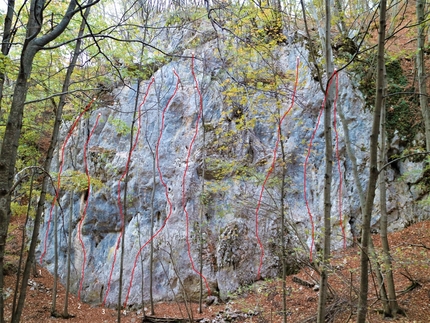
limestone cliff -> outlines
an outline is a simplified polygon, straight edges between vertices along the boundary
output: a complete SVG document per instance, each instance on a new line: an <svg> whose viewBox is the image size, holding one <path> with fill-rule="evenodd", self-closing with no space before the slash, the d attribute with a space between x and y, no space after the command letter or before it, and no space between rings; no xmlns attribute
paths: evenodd
<svg viewBox="0 0 430 323"><path fill-rule="evenodd" d="M276 277L280 272L280 235L284 233L291 273L295 270L297 257L307 257L311 240L311 224L304 197L304 165L311 137L313 141L307 164L307 198L315 226L317 246L322 223L324 168L324 140L321 126L314 132L324 97L307 64L308 52L305 41L296 34L289 35L289 42L276 48L276 64L285 76L285 95L277 97L270 92L249 96L245 89L237 94L233 103L225 95L225 81L231 77L224 68L225 62L217 55L218 37L209 27L201 33L203 41L195 49L195 67L191 67L192 50L186 48L195 35L184 33L159 36L157 47L169 38L167 51L180 48L181 56L160 67L153 76L154 82L142 80L137 94L137 82L113 89L114 100L109 104L100 103L80 123L66 147L63 173L73 169L84 174L83 148L99 113L101 117L88 145L88 163L90 176L102 182L102 187L88 191L63 190L60 197L63 213L59 219L58 234L60 241L59 269L61 280L65 281L68 221L72 209L72 288L78 290L84 253L77 232L87 198L88 206L81 231L86 253L86 260L82 293L83 301L102 302L109 287L106 304L113 306L117 301L119 286L119 263L121 248L116 248L121 229L120 206L124 213L125 234L123 300L126 296L134 270L128 304L140 304L142 297L148 300L150 246L148 242L154 232L154 297L158 300L182 297L184 289L188 297L197 298L199 288L199 277L192 265L199 271L199 250L202 245L203 273L211 290L225 297L240 286L256 281L261 251L259 238L264 251L261 278ZM342 234L339 224L340 213L349 244L359 229L360 206L349 160L346 153L343 127L337 115L339 170L336 155L332 191L333 243L336 248L342 247ZM337 109L342 109L359 168L361 185L366 185L370 115L365 109L362 95L346 73L339 73ZM422 192L414 184L422 174L422 163L400 162L400 172L413 179L398 182L399 175L389 168L388 205L392 229L425 217L427 211L415 201L422 198ZM282 124L282 134L287 184L284 198L287 229L281 233L279 207L282 152L278 145L276 165L263 193L258 215L258 239L256 233L256 210L263 182L270 167L277 138L276 115L284 113L291 105L297 57L300 61L297 88L294 105ZM124 199L125 178L121 179L125 171L130 151L131 128L136 102L141 103L151 83L146 100L136 118L133 139L139 136L129 164L126 203ZM43 265L53 271L53 228L51 223ZM44 247L49 211L48 205L40 238L39 256ZM340 175L342 179L342 210L339 214L338 192ZM203 116L198 120L200 105L198 89L203 96ZM379 203L376 199L373 223L377 223ZM64 124L62 141L70 125ZM200 84L196 89L193 70ZM155 222L151 234L151 216ZM202 241L199 234L201 225ZM118 201L119 190L121 206Z"/></svg>

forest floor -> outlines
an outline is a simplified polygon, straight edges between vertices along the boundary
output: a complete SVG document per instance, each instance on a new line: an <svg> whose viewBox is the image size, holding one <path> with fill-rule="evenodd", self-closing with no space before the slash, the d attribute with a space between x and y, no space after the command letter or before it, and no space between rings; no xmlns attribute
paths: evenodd
<svg viewBox="0 0 430 323"><path fill-rule="evenodd" d="M391 321L406 323L430 323L430 220L412 225L401 231L390 234L389 238L392 254L395 281L399 304L405 312L405 316L399 316ZM242 288L232 295L228 302L203 308L203 314L197 314L198 304L192 304L194 319L207 318L212 320L217 317L237 316L236 322L282 322L282 282L278 280L263 280ZM28 323L50 322L99 323L117 322L117 310L81 303L74 294L69 296L69 314L75 316L68 320L51 317L53 276L44 269L37 266L35 275L32 275L27 290L27 296L21 322ZM332 269L329 280L334 296L329 300L328 311L329 322L355 322L355 317L359 284L359 255L360 251L358 247L351 247L334 253L331 263ZM287 308L288 322L298 323L314 322L317 307L318 291L297 283L297 278L312 284L320 278L310 267L305 267L297 274L286 279L287 293ZM370 284L368 300L369 304L368 323L386 322L380 311L382 307L373 278ZM161 318L165 317L188 318L186 309L183 303L170 302L172 303L157 303L155 307L156 316ZM8 296L5 302L6 318L10 317L16 280L16 272L11 271L5 278L5 290ZM144 310L148 314L146 307L136 311L121 311L121 323L142 322ZM60 285L57 292L56 311L63 312L65 288ZM15 220L12 226L11 236L17 239L15 246L19 246L22 226ZM377 249L380 245L379 235L375 234L373 238ZM20 251L9 249L9 260Z"/></svg>

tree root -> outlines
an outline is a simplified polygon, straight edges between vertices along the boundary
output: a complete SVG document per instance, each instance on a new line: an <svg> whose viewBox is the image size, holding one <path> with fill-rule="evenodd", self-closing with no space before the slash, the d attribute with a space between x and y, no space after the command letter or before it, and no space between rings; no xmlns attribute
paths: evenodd
<svg viewBox="0 0 430 323"><path fill-rule="evenodd" d="M401 272L399 273L401 274L408 279L411 283L412 284L405 289L397 293L399 294L396 295L402 295L407 293L417 288L422 286L416 279L412 278L412 277L409 273L405 274Z"/></svg>
<svg viewBox="0 0 430 323"><path fill-rule="evenodd" d="M74 315L68 314L66 315L62 313L60 313L56 311L52 312L51 311L51 316L56 318L69 319L73 318L76 316Z"/></svg>

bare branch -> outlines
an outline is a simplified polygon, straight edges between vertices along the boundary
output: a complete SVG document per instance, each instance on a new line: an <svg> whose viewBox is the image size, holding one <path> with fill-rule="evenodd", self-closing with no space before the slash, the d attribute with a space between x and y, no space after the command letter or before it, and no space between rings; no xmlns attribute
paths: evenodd
<svg viewBox="0 0 430 323"><path fill-rule="evenodd" d="M427 246L422 243L420 244L410 244L410 246L420 247L424 248L428 250L430 250L430 247Z"/></svg>
<svg viewBox="0 0 430 323"><path fill-rule="evenodd" d="M77 92L95 91L99 91L101 89L99 88L91 88L87 89L83 89L71 90L69 91L56 93L46 97L29 101L26 101L24 104L26 105L40 102L52 99L58 97L62 95L71 94Z"/></svg>
<svg viewBox="0 0 430 323"><path fill-rule="evenodd" d="M392 160L384 165L380 170L379 168L378 174L384 169L390 165L396 162L413 156L422 155L429 155L430 153L430 152L426 151L427 152L419 152L410 154L403 156L400 157L393 160Z"/></svg>

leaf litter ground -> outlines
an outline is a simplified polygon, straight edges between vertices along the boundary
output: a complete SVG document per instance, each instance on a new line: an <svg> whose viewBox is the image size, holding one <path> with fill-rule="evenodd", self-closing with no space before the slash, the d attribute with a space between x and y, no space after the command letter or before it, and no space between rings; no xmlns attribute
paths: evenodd
<svg viewBox="0 0 430 323"><path fill-rule="evenodd" d="M391 321L406 323L430 323L430 221L424 221L413 225L399 232L391 233L389 237L392 254L396 289L400 306L406 311L406 316L400 316ZM211 321L216 317L237 316L235 322L282 322L282 285L281 280L260 280L249 286L245 286L232 295L228 302L203 308L203 314L197 314L198 304L192 304L194 319L207 318ZM328 316L331 322L354 322L359 284L359 248L355 246L334 253L331 263L332 271L329 280L331 287L335 292L335 297L330 300L328 306ZM314 322L319 292L296 281L303 281L312 284L318 281L318 275L306 266L297 275L288 277L286 281L287 293L288 322ZM21 321L26 323L55 322L65 321L64 319L51 317L53 276L38 266L29 283L25 306ZM69 314L76 316L67 321L79 323L108 323L117 321L117 310L104 308L79 302L75 295L70 295L69 300ZM184 303L168 302L170 303L157 303L155 309L156 316L162 317L188 318ZM376 295L377 286L372 278L369 290L369 310L368 321L372 323L386 322L380 312L382 305ZM15 217L11 235L17 241L9 243L7 262L12 263L17 261L18 248L21 237L21 225ZM136 311L122 312L121 323L142 322L144 308ZM12 269L5 279L7 295L15 291L16 275ZM65 287L60 285L58 289L57 311L62 312L65 295ZM13 293L5 301L6 318L9 318L13 300ZM376 248L380 249L379 235L375 234L373 238Z"/></svg>

